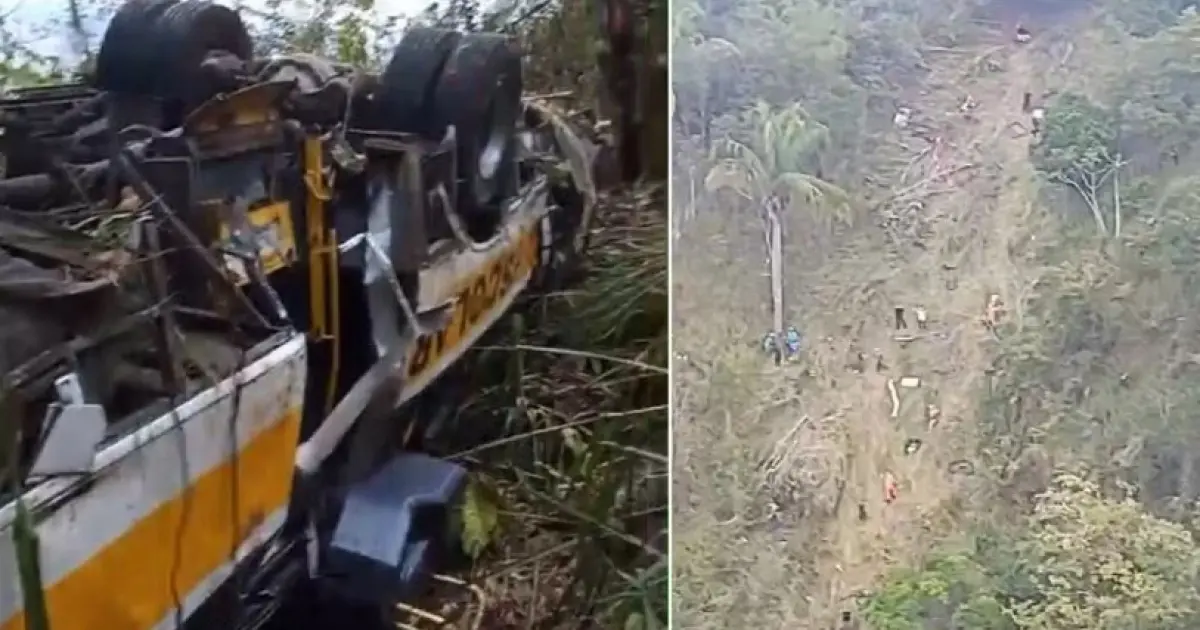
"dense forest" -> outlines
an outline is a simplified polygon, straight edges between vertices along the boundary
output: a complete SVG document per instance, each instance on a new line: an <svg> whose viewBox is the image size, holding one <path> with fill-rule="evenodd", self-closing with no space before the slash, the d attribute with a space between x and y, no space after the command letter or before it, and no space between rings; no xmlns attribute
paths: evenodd
<svg viewBox="0 0 1200 630"><path fill-rule="evenodd" d="M595 3L453 0L432 3L416 15L390 15L371 0L265 0L218 3L236 7L252 32L257 54L300 51L322 55L371 73L381 69L409 25L509 33L525 53L524 90L568 120L598 148L596 173L599 202L583 276L567 294L552 296L498 325L485 345L463 359L479 367L455 419L464 439L432 446L440 455L466 463L473 472L461 513L461 545L471 564L460 572L486 594L488 628L577 628L586 626L652 630L665 627L667 612L667 350L666 129L666 3L638 0L607 3L626 10L623 38L637 42L623 51L612 51L616 25L604 19ZM0 90L89 79L104 28L122 0L64 0L29 11L16 9L0 14ZM613 77L623 71L637 78L632 100L623 101ZM640 167L635 180L616 172L631 151ZM456 601L420 602L444 610ZM635 138L623 144L622 132Z"/></svg>
<svg viewBox="0 0 1200 630"><path fill-rule="evenodd" d="M681 628L787 627L892 630L1179 630L1200 627L1200 398L1194 382L1200 374L1200 152L1200 15L1193 0L701 0L676 3L673 17L675 370L675 624ZM778 323L795 327L799 340L777 366L763 335L783 333Z"/></svg>

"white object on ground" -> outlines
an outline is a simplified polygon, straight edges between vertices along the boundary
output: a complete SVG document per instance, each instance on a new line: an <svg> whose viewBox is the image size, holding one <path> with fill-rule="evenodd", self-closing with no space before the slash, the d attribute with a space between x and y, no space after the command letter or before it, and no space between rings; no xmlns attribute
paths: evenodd
<svg viewBox="0 0 1200 630"><path fill-rule="evenodd" d="M918 388L920 385L920 379L917 377L908 376L910 377L902 377L899 383L901 387L910 389L914 388Z"/></svg>
<svg viewBox="0 0 1200 630"><path fill-rule="evenodd" d="M895 381L892 379L888 379L887 384L888 391L891 398L892 403L891 418L897 418L899 413L900 403L898 393L896 389Z"/></svg>
<svg viewBox="0 0 1200 630"><path fill-rule="evenodd" d="M1034 134L1035 133L1039 132L1042 128L1044 124L1046 113L1044 108L1039 107L1032 110L1031 115L1031 122Z"/></svg>

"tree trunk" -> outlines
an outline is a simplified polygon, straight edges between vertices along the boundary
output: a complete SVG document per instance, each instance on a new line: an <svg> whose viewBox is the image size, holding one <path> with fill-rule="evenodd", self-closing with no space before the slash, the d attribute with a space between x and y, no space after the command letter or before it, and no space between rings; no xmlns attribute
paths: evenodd
<svg viewBox="0 0 1200 630"><path fill-rule="evenodd" d="M1196 456L1189 452L1184 452L1180 454L1180 466L1178 486L1178 493L1182 504L1186 506L1191 506L1196 499L1195 470Z"/></svg>
<svg viewBox="0 0 1200 630"><path fill-rule="evenodd" d="M614 135L623 183L631 183L638 178L642 169L638 140L637 112L638 106L637 82L638 70L635 60L636 28L633 12L633 3L629 0L601 0L598 12L601 37L597 60L605 86L601 101L613 122Z"/></svg>
<svg viewBox="0 0 1200 630"><path fill-rule="evenodd" d="M770 247L770 266L773 318L773 331L780 335L784 328L784 309L782 255L782 231L781 220L777 211L777 204L772 200L766 204L768 239Z"/></svg>
<svg viewBox="0 0 1200 630"><path fill-rule="evenodd" d="M1114 237L1120 238L1122 229L1122 214L1119 179L1119 172L1114 172L1113 181L1114 224Z"/></svg>
<svg viewBox="0 0 1200 630"><path fill-rule="evenodd" d="M668 102L667 15L665 2L660 0L601 0L602 49L598 54L598 62L605 80L608 101L612 104L614 126L623 180L629 184L639 179L666 180L669 169L668 141L669 127Z"/></svg>
<svg viewBox="0 0 1200 630"><path fill-rule="evenodd" d="M641 52L639 79L639 138L643 176L654 181L666 180L669 175L668 137L670 133L667 4L665 0L652 0L649 4L644 40L644 48Z"/></svg>
<svg viewBox="0 0 1200 630"><path fill-rule="evenodd" d="M1086 189L1083 185L1071 180L1067 180L1070 186L1076 190L1087 206L1092 215L1097 226L1098 232L1103 236L1108 236L1107 226L1097 199L1094 189Z"/></svg>

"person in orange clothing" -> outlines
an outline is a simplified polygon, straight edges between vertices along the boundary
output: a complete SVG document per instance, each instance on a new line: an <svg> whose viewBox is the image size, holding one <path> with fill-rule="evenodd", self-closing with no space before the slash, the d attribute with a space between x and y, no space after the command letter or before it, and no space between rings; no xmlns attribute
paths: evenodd
<svg viewBox="0 0 1200 630"><path fill-rule="evenodd" d="M884 493L885 503L890 504L897 500L898 496L898 488L896 480L893 474L890 471L885 473L884 478Z"/></svg>

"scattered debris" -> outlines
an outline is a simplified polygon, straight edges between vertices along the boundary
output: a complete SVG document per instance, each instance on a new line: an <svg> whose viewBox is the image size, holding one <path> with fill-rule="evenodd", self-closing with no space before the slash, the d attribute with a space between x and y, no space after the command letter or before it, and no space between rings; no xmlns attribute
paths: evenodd
<svg viewBox="0 0 1200 630"><path fill-rule="evenodd" d="M913 455L920 449L923 444L922 440L918 438L909 438L905 441L904 450L905 455Z"/></svg>
<svg viewBox="0 0 1200 630"><path fill-rule="evenodd" d="M1063 51L1058 57L1057 64L1060 68L1066 65L1075 51L1075 46L1074 42L1066 42L1066 46L1061 46L1062 42L1058 42L1059 46L1056 47Z"/></svg>
<svg viewBox="0 0 1200 630"><path fill-rule="evenodd" d="M911 120L912 110L907 107L898 107L893 119L893 123L896 128L901 129L907 128Z"/></svg>
<svg viewBox="0 0 1200 630"><path fill-rule="evenodd" d="M873 352L874 352L875 364L875 369L877 373L883 373L887 368L884 359L883 351L879 348L875 348Z"/></svg>
<svg viewBox="0 0 1200 630"><path fill-rule="evenodd" d="M869 519L868 514L866 506L864 503L858 503L858 518L860 522L865 522Z"/></svg>
<svg viewBox="0 0 1200 630"><path fill-rule="evenodd" d="M700 374L703 378L708 378L711 373L711 365L706 365L701 362L689 354L681 352L677 352L675 356L677 360L685 364Z"/></svg>
<svg viewBox="0 0 1200 630"><path fill-rule="evenodd" d="M924 307L919 306L914 309L917 325L920 330L926 330L928 321L927 312Z"/></svg>
<svg viewBox="0 0 1200 630"><path fill-rule="evenodd" d="M886 504L891 504L898 499L898 486L894 475L889 471L884 474L884 499Z"/></svg>
<svg viewBox="0 0 1200 630"><path fill-rule="evenodd" d="M983 319L985 327L994 333L1006 311L1002 300L999 294L994 293L989 295L985 308Z"/></svg>
<svg viewBox="0 0 1200 630"><path fill-rule="evenodd" d="M934 429L940 421L941 411L936 405L930 403L926 405L926 417L928 430Z"/></svg>
<svg viewBox="0 0 1200 630"><path fill-rule="evenodd" d="M964 99L960 105L959 108L960 113L968 113L977 108L978 102L974 99L972 95L968 94Z"/></svg>
<svg viewBox="0 0 1200 630"><path fill-rule="evenodd" d="M1031 135L1037 136L1041 131L1044 125L1046 113L1044 107L1035 107L1030 114L1031 122Z"/></svg>
<svg viewBox="0 0 1200 630"><path fill-rule="evenodd" d="M865 355L860 351L852 350L851 354L852 358L847 363L847 369L860 374L864 372L865 368Z"/></svg>
<svg viewBox="0 0 1200 630"><path fill-rule="evenodd" d="M921 381L919 377L909 376L901 378L899 383L900 387L908 389L914 389L920 387Z"/></svg>
<svg viewBox="0 0 1200 630"><path fill-rule="evenodd" d="M970 461L965 459L953 460L948 464L947 469L951 474L971 475L975 475L975 465Z"/></svg>
<svg viewBox="0 0 1200 630"><path fill-rule="evenodd" d="M1027 28L1022 25L1017 25L1014 40L1016 43L1025 44L1032 40L1032 33Z"/></svg>
<svg viewBox="0 0 1200 630"><path fill-rule="evenodd" d="M895 328L898 330L907 329L907 323L905 319L905 308L901 306L896 306L894 310L895 324Z"/></svg>
<svg viewBox="0 0 1200 630"><path fill-rule="evenodd" d="M887 387L892 403L891 418L897 418L899 414L900 402L894 379L888 379L887 383Z"/></svg>
<svg viewBox="0 0 1200 630"><path fill-rule="evenodd" d="M1027 91L1023 93L1022 110L1025 113L1030 113L1032 109L1032 93Z"/></svg>

